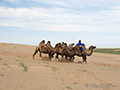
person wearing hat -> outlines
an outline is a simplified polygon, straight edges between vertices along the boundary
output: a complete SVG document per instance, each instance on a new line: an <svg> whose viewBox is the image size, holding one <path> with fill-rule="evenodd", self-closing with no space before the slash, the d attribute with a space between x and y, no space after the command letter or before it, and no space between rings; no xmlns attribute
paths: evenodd
<svg viewBox="0 0 120 90"><path fill-rule="evenodd" d="M78 46L82 46L84 44L80 42L82 41L80 40L79 40L78 45ZM84 48L80 47L81 53L82 54L83 49Z"/></svg>

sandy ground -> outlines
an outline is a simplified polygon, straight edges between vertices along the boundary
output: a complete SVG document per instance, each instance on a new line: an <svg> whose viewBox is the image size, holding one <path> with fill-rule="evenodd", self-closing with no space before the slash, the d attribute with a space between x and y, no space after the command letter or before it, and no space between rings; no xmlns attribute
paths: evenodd
<svg viewBox="0 0 120 90"><path fill-rule="evenodd" d="M46 56L47 55L43 55L43 58L40 58L38 53L35 57L33 61L32 57L35 47L36 46L31 46L15 44L0 43L0 90L120 90L120 55L105 54L93 53L92 56L88 57L87 60L88 64L83 63L79 63L79 61L83 61L81 57L76 57L73 63L69 62L57 62L53 57L52 61L46 61L48 60ZM23 67L26 66L28 67L27 71L25 71ZM21 66L19 65L22 63L25 65Z"/></svg>

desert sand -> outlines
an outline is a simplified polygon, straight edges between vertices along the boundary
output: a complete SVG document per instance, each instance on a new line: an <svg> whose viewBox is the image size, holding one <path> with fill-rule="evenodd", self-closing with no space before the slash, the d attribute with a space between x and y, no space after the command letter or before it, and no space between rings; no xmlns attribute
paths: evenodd
<svg viewBox="0 0 120 90"><path fill-rule="evenodd" d="M47 56L48 55L42 54L43 58L39 58L39 53L36 55L34 59L32 59L32 54L34 53L35 47L36 46L22 45L18 44L0 43L0 90L120 90L120 55L107 54L93 53L91 57L87 57L87 64L85 63L78 63L83 60L82 59L81 57L76 56L74 62L61 62L55 61L55 58L52 58L52 62L51 60L50 62ZM24 68L26 66L28 67L26 71ZM24 66L20 66L23 62Z"/></svg>

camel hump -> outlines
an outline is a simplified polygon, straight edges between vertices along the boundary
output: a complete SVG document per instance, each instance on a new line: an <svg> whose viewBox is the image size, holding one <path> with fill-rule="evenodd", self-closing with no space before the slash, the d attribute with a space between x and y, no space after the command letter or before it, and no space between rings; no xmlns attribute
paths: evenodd
<svg viewBox="0 0 120 90"><path fill-rule="evenodd" d="M46 42L50 44L51 42L50 41Z"/></svg>

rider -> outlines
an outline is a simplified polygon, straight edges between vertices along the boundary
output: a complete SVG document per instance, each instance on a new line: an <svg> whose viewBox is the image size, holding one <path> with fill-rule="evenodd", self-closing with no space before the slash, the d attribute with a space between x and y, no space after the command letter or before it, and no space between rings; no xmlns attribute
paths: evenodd
<svg viewBox="0 0 120 90"><path fill-rule="evenodd" d="M78 45L78 46L82 46L84 44L80 42L82 41L80 40L79 40ZM82 54L83 49L84 48L80 47L81 53Z"/></svg>

